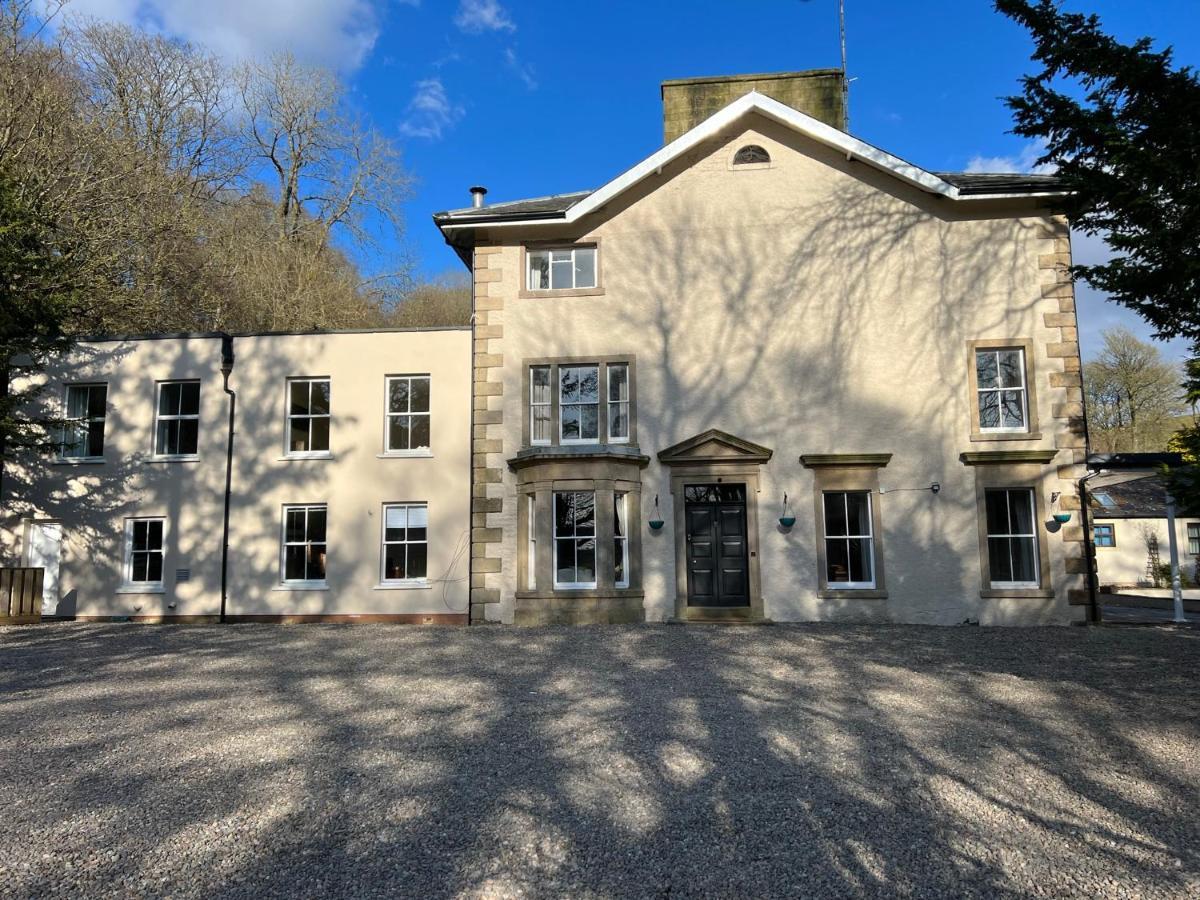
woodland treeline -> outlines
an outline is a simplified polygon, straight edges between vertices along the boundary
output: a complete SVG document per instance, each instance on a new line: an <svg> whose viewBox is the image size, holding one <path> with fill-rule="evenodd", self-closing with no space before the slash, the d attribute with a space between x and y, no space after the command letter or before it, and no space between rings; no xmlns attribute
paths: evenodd
<svg viewBox="0 0 1200 900"><path fill-rule="evenodd" d="M44 259L62 288L55 311L66 334L333 328L466 323L470 305L466 277L416 285L403 250L401 210L413 184L395 145L353 109L336 74L285 55L232 66L205 49L125 26L76 18L39 0L0 0L0 189L10 221L19 221ZM4 302L21 303L22 286L14 282Z"/></svg>

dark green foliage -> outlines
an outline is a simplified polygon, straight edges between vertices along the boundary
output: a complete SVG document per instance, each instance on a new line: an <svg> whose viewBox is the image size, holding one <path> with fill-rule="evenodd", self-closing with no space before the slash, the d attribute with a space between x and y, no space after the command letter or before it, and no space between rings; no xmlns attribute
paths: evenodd
<svg viewBox="0 0 1200 900"><path fill-rule="evenodd" d="M1023 94L1007 98L1015 119L1015 133L1045 142L1046 150L1041 161L1054 164L1072 192L1068 212L1075 229L1104 236L1116 254L1108 263L1074 267L1074 275L1137 313L1153 326L1158 337L1200 339L1200 135L1200 81L1191 67L1173 67L1171 49L1156 50L1148 37L1126 45L1103 33L1097 16L1063 12L1053 0L996 0L996 8L1028 29L1035 43L1034 59L1043 71L1023 78Z"/></svg>

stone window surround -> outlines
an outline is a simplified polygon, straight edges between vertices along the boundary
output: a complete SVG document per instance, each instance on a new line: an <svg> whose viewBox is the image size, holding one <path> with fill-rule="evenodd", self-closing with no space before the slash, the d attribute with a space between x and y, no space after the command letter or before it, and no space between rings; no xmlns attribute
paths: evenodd
<svg viewBox="0 0 1200 900"><path fill-rule="evenodd" d="M974 467L976 486L976 504L981 582L980 596L985 599L1002 598L1054 598L1054 593L1051 581L1051 567L1046 529L1048 514L1042 488L1045 467L1055 455L1054 451L1022 453L1018 451L1011 454L998 453L995 457L984 457L974 454L963 454L963 463ZM1038 547L1039 586L1035 588L992 588L988 547L986 511L986 491L992 488L1024 488L1032 490L1034 498L1035 529Z"/></svg>
<svg viewBox="0 0 1200 900"><path fill-rule="evenodd" d="M608 426L608 387L607 366L611 364L625 364L628 368L629 402L629 438L611 442L615 445L637 447L637 415L636 356L632 354L620 355L538 358L522 360L522 447L586 446L590 443L561 445L560 398L560 387L555 373L558 366L597 365L599 369L599 423L597 444L609 445ZM532 445L531 440L531 369L540 366L551 366L551 444Z"/></svg>
<svg viewBox="0 0 1200 900"><path fill-rule="evenodd" d="M974 442L1039 440L1042 436L1038 428L1036 384L1034 360L1034 342L1028 338L1001 339L972 340L967 342L970 430L969 439ZM1023 350L1027 424L1025 430L1020 432L982 432L979 422L979 410L978 387L975 355L977 350L999 350L1018 349Z"/></svg>
<svg viewBox="0 0 1200 900"><path fill-rule="evenodd" d="M890 462L892 453L879 454L807 454L800 457L800 462L814 472L814 517L818 572L818 597L822 599L887 599L884 545L884 533L881 523L881 495L878 472ZM831 588L828 583L824 520L823 496L826 491L865 491L871 494L871 522L873 543L875 588Z"/></svg>
<svg viewBox="0 0 1200 900"><path fill-rule="evenodd" d="M600 238L594 237L586 240L547 240L525 241L520 244L520 261L518 299L561 298L599 296L605 294L603 275L603 254ZM596 285L590 288L556 289L534 290L529 289L528 250L559 250L591 247L595 249Z"/></svg>
<svg viewBox="0 0 1200 900"><path fill-rule="evenodd" d="M516 600L567 598L593 599L642 597L641 532L641 490L640 469L646 463L636 458L579 458L559 459L551 457L543 460L525 460L518 471L517 576ZM554 589L554 542L553 533L554 493L565 491L588 491L596 494L596 556L597 584L595 588ZM614 493L625 493L628 543L628 587L617 587L614 582ZM529 496L534 497L535 535L537 547L533 589L529 589L528 545L529 541Z"/></svg>

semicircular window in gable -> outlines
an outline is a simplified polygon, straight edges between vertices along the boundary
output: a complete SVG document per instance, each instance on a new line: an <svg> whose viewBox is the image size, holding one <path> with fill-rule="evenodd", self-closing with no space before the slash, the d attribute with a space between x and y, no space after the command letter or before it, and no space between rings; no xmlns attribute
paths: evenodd
<svg viewBox="0 0 1200 900"><path fill-rule="evenodd" d="M762 147L758 145L748 145L739 149L736 153L733 160L733 165L760 164L765 164L770 162L770 157L767 151Z"/></svg>

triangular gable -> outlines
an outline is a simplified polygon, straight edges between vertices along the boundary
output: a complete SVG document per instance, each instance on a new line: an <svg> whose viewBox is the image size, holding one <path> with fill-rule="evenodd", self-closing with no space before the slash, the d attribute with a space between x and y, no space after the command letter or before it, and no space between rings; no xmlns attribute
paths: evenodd
<svg viewBox="0 0 1200 900"><path fill-rule="evenodd" d="M992 193L968 193L941 177L828 125L813 117L753 90L734 101L632 168L618 176L560 214L545 218L523 218L513 221L489 221L485 224L490 228L512 225L561 224L574 222L600 208L708 139L713 137L745 115L755 112L924 191L956 201L1003 199L1011 195ZM439 223L443 229L478 227L486 215ZM1049 190L1044 192L1023 192L1012 195L1024 198L1040 196L1063 196L1063 190ZM483 215L487 210L475 210Z"/></svg>
<svg viewBox="0 0 1200 900"><path fill-rule="evenodd" d="M665 465L679 465L722 462L766 463L771 458L773 450L716 429L711 429L666 448L658 453L658 460Z"/></svg>

